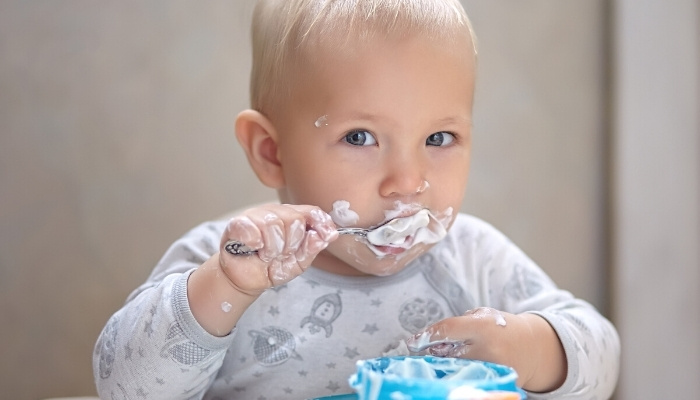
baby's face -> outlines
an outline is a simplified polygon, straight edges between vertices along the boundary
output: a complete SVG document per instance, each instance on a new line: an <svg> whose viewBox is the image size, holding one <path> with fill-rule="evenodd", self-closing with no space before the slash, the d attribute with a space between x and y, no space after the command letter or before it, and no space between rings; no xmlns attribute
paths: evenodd
<svg viewBox="0 0 700 400"><path fill-rule="evenodd" d="M291 102L272 119L279 135L278 156L284 170L285 186L278 191L284 203L318 205L335 217L336 224L369 227L378 225L393 217L412 215L426 207L447 229L460 207L468 177L470 153L470 139L475 66L469 42L462 49L452 45L436 45L423 37L399 40L379 40L350 52L325 52L301 75ZM369 246L365 240L351 236L341 236L316 258L315 267L342 274L390 275L397 272L432 245L408 236L403 246Z"/></svg>

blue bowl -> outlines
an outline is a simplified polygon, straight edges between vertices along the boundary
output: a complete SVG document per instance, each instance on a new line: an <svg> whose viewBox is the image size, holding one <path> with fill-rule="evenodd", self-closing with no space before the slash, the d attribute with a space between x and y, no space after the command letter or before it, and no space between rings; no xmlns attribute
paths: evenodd
<svg viewBox="0 0 700 400"><path fill-rule="evenodd" d="M425 356L397 356L363 360L356 362L356 373L349 378L350 385L357 393L358 400L368 400L400 398L399 393L413 400L443 400L448 398L453 391L469 388L485 391L496 391L515 392L525 399L525 393L516 386L517 374L512 368L497 364L466 359Z"/></svg>

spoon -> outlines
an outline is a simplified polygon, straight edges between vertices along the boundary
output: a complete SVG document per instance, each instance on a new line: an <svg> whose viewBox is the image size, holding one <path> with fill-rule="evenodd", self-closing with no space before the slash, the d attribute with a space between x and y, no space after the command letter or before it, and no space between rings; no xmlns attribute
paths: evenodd
<svg viewBox="0 0 700 400"><path fill-rule="evenodd" d="M372 245L386 245L405 237L413 233L418 229L427 226L430 221L430 214L427 209L423 209L411 216L396 218L387 221L373 228L343 227L336 229L340 235L355 235L366 238ZM251 255L257 253L258 250L250 247L239 241L233 240L229 240L224 247L225 251L233 255Z"/></svg>

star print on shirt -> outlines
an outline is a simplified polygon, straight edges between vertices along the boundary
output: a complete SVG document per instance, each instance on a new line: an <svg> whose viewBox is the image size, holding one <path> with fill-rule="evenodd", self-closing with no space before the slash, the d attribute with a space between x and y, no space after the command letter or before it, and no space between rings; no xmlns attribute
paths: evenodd
<svg viewBox="0 0 700 400"><path fill-rule="evenodd" d="M306 280L306 283L310 285L312 287L310 288L315 288L319 286L320 284L318 282L311 280Z"/></svg>
<svg viewBox="0 0 700 400"><path fill-rule="evenodd" d="M148 321L147 321L144 328L144 332L148 334L149 339L154 332L154 331L152 326L153 322L152 320Z"/></svg>
<svg viewBox="0 0 700 400"><path fill-rule="evenodd" d="M363 330L362 331L363 333L367 333L371 335L373 334L379 330L376 324L371 324L373 325L366 324Z"/></svg>
<svg viewBox="0 0 700 400"><path fill-rule="evenodd" d="M359 354L358 350L357 352L357 347L353 348L346 347L344 356L350 359L352 359L356 358Z"/></svg>
<svg viewBox="0 0 700 400"><path fill-rule="evenodd" d="M326 389L330 390L332 392L336 392L340 387L338 383L333 381L329 381L329 383L326 387Z"/></svg>
<svg viewBox="0 0 700 400"><path fill-rule="evenodd" d="M288 285L284 284L283 285L272 287L269 289L277 293L281 291L283 289L287 288L287 286Z"/></svg>

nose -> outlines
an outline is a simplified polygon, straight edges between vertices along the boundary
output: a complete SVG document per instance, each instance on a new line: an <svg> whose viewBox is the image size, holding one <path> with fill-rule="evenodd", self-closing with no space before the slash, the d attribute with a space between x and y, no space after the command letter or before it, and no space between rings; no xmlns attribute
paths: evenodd
<svg viewBox="0 0 700 400"><path fill-rule="evenodd" d="M384 176L381 182L379 190L381 196L386 197L397 197L414 196L424 192L429 186L425 176L425 161L414 155L394 155L387 158L384 164Z"/></svg>

